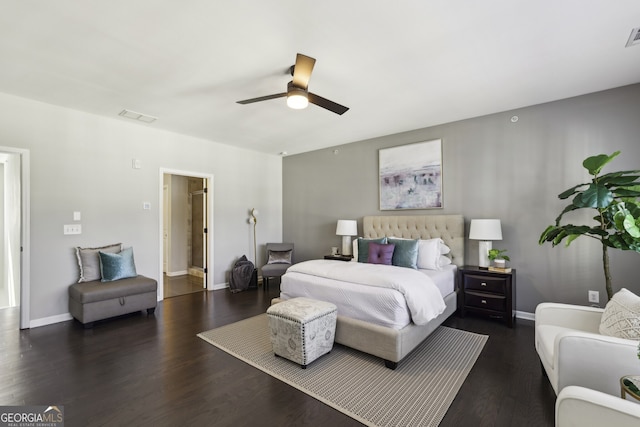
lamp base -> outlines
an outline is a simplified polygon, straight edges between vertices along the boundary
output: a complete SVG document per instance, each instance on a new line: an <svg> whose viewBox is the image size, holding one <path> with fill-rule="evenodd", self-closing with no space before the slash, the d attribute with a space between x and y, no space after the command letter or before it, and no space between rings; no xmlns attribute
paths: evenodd
<svg viewBox="0 0 640 427"><path fill-rule="evenodd" d="M344 255L348 256L352 255L351 240L351 236L342 236L342 255Z"/></svg>
<svg viewBox="0 0 640 427"><path fill-rule="evenodd" d="M487 270L490 264L488 257L489 250L493 249L492 248L492 241L479 241L479 267Z"/></svg>

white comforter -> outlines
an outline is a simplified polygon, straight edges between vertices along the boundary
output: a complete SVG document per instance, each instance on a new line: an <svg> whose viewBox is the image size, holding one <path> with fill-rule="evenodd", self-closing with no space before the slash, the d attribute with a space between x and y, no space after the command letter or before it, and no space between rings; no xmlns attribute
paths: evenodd
<svg viewBox="0 0 640 427"><path fill-rule="evenodd" d="M440 292L433 282L432 279L416 270L408 268L366 263L334 261L328 260L311 260L292 265L287 271L300 273L370 286L393 289L404 295L413 321L416 325L422 325L427 323L445 310L445 304Z"/></svg>

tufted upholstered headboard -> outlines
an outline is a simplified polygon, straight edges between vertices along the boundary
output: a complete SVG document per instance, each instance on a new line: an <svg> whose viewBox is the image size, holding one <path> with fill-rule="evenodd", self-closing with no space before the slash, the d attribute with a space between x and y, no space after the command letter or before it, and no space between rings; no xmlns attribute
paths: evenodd
<svg viewBox="0 0 640 427"><path fill-rule="evenodd" d="M452 263L461 268L464 264L464 219L462 215L423 215L419 216L367 216L363 218L363 238L398 237L416 239L427 239L440 237L451 250Z"/></svg>

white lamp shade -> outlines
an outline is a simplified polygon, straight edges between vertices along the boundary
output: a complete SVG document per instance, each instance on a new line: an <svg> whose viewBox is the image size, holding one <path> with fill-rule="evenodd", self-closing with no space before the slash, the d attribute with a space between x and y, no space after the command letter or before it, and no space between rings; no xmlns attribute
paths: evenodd
<svg viewBox="0 0 640 427"><path fill-rule="evenodd" d="M501 224L499 219L473 219L470 224L469 239L487 241L502 240Z"/></svg>
<svg viewBox="0 0 640 427"><path fill-rule="evenodd" d="M357 236L357 221L353 220L338 220L336 231L336 235L345 236Z"/></svg>

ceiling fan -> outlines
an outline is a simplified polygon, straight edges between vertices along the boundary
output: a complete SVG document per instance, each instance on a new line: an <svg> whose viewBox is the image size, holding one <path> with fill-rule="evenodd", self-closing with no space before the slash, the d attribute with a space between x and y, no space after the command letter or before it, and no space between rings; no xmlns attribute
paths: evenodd
<svg viewBox="0 0 640 427"><path fill-rule="evenodd" d="M316 60L308 56L298 53L296 59L295 65L291 66L289 70L293 77L292 81L288 83L286 92L270 95L239 101L236 103L243 104L248 104L283 97L287 97L287 104L290 108L297 109L301 109L306 108L309 102L319 106L340 115L344 114L349 108L341 105L312 93L308 91L308 83Z"/></svg>

